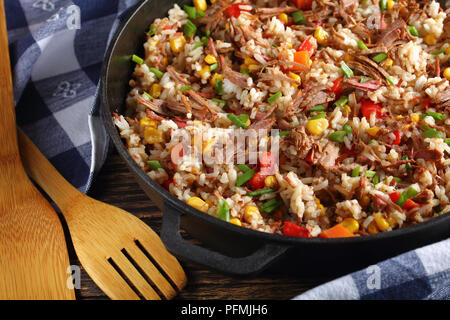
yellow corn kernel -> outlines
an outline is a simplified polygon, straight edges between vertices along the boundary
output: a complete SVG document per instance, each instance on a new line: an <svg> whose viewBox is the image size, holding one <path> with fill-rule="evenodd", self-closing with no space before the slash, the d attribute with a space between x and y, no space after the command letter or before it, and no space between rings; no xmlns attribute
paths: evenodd
<svg viewBox="0 0 450 320"><path fill-rule="evenodd" d="M289 42L286 44L286 48L288 49L292 49L293 46L291 42Z"/></svg>
<svg viewBox="0 0 450 320"><path fill-rule="evenodd" d="M398 223L397 222L393 217L390 217L387 219L389 224L391 228L395 228L396 227Z"/></svg>
<svg viewBox="0 0 450 320"><path fill-rule="evenodd" d="M367 128L367 133L372 137L376 137L378 133L380 130L380 128L376 126L372 127L368 129Z"/></svg>
<svg viewBox="0 0 450 320"><path fill-rule="evenodd" d="M446 55L450 55L450 45L446 48L445 53Z"/></svg>
<svg viewBox="0 0 450 320"><path fill-rule="evenodd" d="M164 141L163 136L163 132L153 127L147 127L144 132L144 137L147 143L149 144L153 144L160 143Z"/></svg>
<svg viewBox="0 0 450 320"><path fill-rule="evenodd" d="M371 234L375 234L379 233L379 232L376 225L374 221L372 221L367 228L368 233Z"/></svg>
<svg viewBox="0 0 450 320"><path fill-rule="evenodd" d="M359 224L357 220L353 218L345 218L341 223L341 225L348 229L350 232L354 233L358 231L359 229Z"/></svg>
<svg viewBox="0 0 450 320"><path fill-rule="evenodd" d="M207 65L206 65L199 71L198 72L198 73L200 77L201 78L205 80L207 80L210 76L211 75L210 72L210 67Z"/></svg>
<svg viewBox="0 0 450 320"><path fill-rule="evenodd" d="M351 107L347 104L344 106L344 110L348 112L349 114L351 111Z"/></svg>
<svg viewBox="0 0 450 320"><path fill-rule="evenodd" d="M248 68L249 72L253 72L252 73L256 72L260 70L260 66L255 64L251 64L247 66L249 67Z"/></svg>
<svg viewBox="0 0 450 320"><path fill-rule="evenodd" d="M168 60L167 57L164 57L162 60L162 65L165 66L168 64Z"/></svg>
<svg viewBox="0 0 450 320"><path fill-rule="evenodd" d="M282 22L284 23L288 23L288 17L286 13L283 13L279 14L277 18Z"/></svg>
<svg viewBox="0 0 450 320"><path fill-rule="evenodd" d="M314 34L314 36L318 43L322 45L326 44L328 39L328 33L323 29L324 28L319 26L315 31Z"/></svg>
<svg viewBox="0 0 450 320"><path fill-rule="evenodd" d="M309 120L307 124L307 129L310 134L315 135L320 135L327 129L329 125L328 120L324 118L319 118L321 119Z"/></svg>
<svg viewBox="0 0 450 320"><path fill-rule="evenodd" d="M234 219L230 219L229 222L233 224L238 226L242 226L242 224L240 220L236 218L232 218Z"/></svg>
<svg viewBox="0 0 450 320"><path fill-rule="evenodd" d="M210 0L211 4L214 4L216 1L217 0Z"/></svg>
<svg viewBox="0 0 450 320"><path fill-rule="evenodd" d="M193 2L196 9L200 11L206 11L207 7L207 5L206 0L194 0Z"/></svg>
<svg viewBox="0 0 450 320"><path fill-rule="evenodd" d="M380 214L375 214L374 219L376 225L378 229L379 230L383 232L387 230L390 227L388 221Z"/></svg>
<svg viewBox="0 0 450 320"><path fill-rule="evenodd" d="M259 63L255 60L249 57L246 57L244 61L244 65L247 65L248 66L252 64L257 64Z"/></svg>
<svg viewBox="0 0 450 320"><path fill-rule="evenodd" d="M227 32L228 31L230 27L229 23L228 22L225 24L225 28Z"/></svg>
<svg viewBox="0 0 450 320"><path fill-rule="evenodd" d="M251 120L249 119L244 123L247 127L251 125Z"/></svg>
<svg viewBox="0 0 450 320"><path fill-rule="evenodd" d="M420 121L420 117L419 114L415 113L412 113L410 116L412 120L413 121L417 123Z"/></svg>
<svg viewBox="0 0 450 320"><path fill-rule="evenodd" d="M427 34L429 35L425 36L424 40L427 45L435 45L437 41L435 36L432 34Z"/></svg>
<svg viewBox="0 0 450 320"><path fill-rule="evenodd" d="M192 197L188 199L186 203L191 206L197 209L198 210L206 213L208 210L209 209L209 205L199 197Z"/></svg>
<svg viewBox="0 0 450 320"><path fill-rule="evenodd" d="M253 221L257 221L261 219L261 216L258 208L250 205L246 207L244 213L244 220L248 223L252 223Z"/></svg>
<svg viewBox="0 0 450 320"><path fill-rule="evenodd" d="M395 118L399 119L403 119L404 117L401 115L399 115Z"/></svg>
<svg viewBox="0 0 450 320"><path fill-rule="evenodd" d="M404 126L403 127L404 130L408 130L410 127L410 125L408 124Z"/></svg>
<svg viewBox="0 0 450 320"><path fill-rule="evenodd" d="M275 187L277 185L277 181L275 177L276 176L268 176L264 179L264 183L266 187L271 188Z"/></svg>
<svg viewBox="0 0 450 320"><path fill-rule="evenodd" d="M387 8L388 10L392 10L393 9L395 5L395 1L391 0L388 0L387 3Z"/></svg>
<svg viewBox="0 0 450 320"><path fill-rule="evenodd" d="M214 139L211 139L209 140L204 143L203 142L202 151L204 153L208 153L211 149L214 143Z"/></svg>
<svg viewBox="0 0 450 320"><path fill-rule="evenodd" d="M293 83L290 85L296 88L300 85L302 81L300 76L294 73L290 72L289 77L296 81L298 83Z"/></svg>
<svg viewBox="0 0 450 320"><path fill-rule="evenodd" d="M217 78L219 80L223 80L224 78L224 76L220 74L215 73L212 78L211 77L210 83L212 87L215 87L216 83Z"/></svg>
<svg viewBox="0 0 450 320"><path fill-rule="evenodd" d="M140 126L145 127L151 127L156 128L157 126L158 125L156 121L146 117L140 120Z"/></svg>
<svg viewBox="0 0 450 320"><path fill-rule="evenodd" d="M211 65L212 64L217 63L217 60L213 55L209 54L205 57L204 61L205 59L205 62Z"/></svg>
<svg viewBox="0 0 450 320"><path fill-rule="evenodd" d="M155 83L156 84L153 84L150 90L150 95L155 98L159 98L160 97L162 88L161 87L159 84Z"/></svg>
<svg viewBox="0 0 450 320"><path fill-rule="evenodd" d="M170 45L172 52L177 53L179 53L184 50L185 44L186 44L186 40L183 35L179 35L181 36L177 36L170 39Z"/></svg>
<svg viewBox="0 0 450 320"><path fill-rule="evenodd" d="M319 199L316 197L314 197L314 200L317 206L319 206L321 203L320 199Z"/></svg>
<svg viewBox="0 0 450 320"><path fill-rule="evenodd" d="M384 66L387 67L391 67L393 64L393 60L391 58L387 58L384 62Z"/></svg>
<svg viewBox="0 0 450 320"><path fill-rule="evenodd" d="M444 70L443 74L446 79L450 81L450 67L448 67Z"/></svg>
<svg viewBox="0 0 450 320"><path fill-rule="evenodd" d="M158 43L158 41L150 41L149 43L150 47L156 47Z"/></svg>

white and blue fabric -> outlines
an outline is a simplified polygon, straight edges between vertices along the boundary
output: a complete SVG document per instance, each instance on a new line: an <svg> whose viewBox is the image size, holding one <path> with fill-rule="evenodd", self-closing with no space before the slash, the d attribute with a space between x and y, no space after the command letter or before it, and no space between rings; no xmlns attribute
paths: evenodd
<svg viewBox="0 0 450 320"><path fill-rule="evenodd" d="M97 93L102 63L109 39L128 9L136 4L139 0L5 0L7 22L18 124L61 173L76 187L85 192L89 189L93 178L105 161L109 144L108 139L100 119ZM450 239L436 244L412 251L323 285L295 298L301 299L450 299Z"/></svg>

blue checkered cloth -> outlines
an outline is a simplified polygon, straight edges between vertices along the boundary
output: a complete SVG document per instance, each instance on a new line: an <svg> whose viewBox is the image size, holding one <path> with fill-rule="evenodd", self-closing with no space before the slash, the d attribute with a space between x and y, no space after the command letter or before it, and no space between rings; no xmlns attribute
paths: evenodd
<svg viewBox="0 0 450 320"><path fill-rule="evenodd" d="M93 178L105 161L109 144L108 138L100 119L98 106L97 91L103 59L109 39L121 19L129 8L136 4L137 0L5 0L5 6L13 76L17 123L68 181L84 193L89 189Z"/></svg>
<svg viewBox="0 0 450 320"><path fill-rule="evenodd" d="M97 95L101 66L108 41L127 9L136 4L139 0L5 0L6 12L15 91L17 122L63 175L75 186L84 192L88 190L94 176L104 162L108 147L108 139L100 120ZM450 299L450 240L410 252L333 281L300 295L295 299Z"/></svg>

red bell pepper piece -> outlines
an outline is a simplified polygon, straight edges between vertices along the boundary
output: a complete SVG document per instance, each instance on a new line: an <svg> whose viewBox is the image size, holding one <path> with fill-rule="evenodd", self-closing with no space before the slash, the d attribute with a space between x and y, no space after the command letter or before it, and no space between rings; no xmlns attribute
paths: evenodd
<svg viewBox="0 0 450 320"><path fill-rule="evenodd" d="M316 158L315 154L312 149L308 154L306 158L304 160L310 164L313 165L314 163L314 161Z"/></svg>
<svg viewBox="0 0 450 320"><path fill-rule="evenodd" d="M258 190L263 188L265 184L264 183L264 182L266 175L262 174L261 172L257 172L247 183L248 187L252 190Z"/></svg>
<svg viewBox="0 0 450 320"><path fill-rule="evenodd" d="M408 211L412 209L420 206L419 204L410 199L408 199L404 204L402 207L403 210Z"/></svg>
<svg viewBox="0 0 450 320"><path fill-rule="evenodd" d="M343 83L342 85L343 78L338 78L333 81L333 85L328 91L335 94L336 98L338 98L341 96L343 88Z"/></svg>
<svg viewBox="0 0 450 320"><path fill-rule="evenodd" d="M397 203L397 202L401 195L399 192L394 192L389 195L389 196L392 201L392 202Z"/></svg>
<svg viewBox="0 0 450 320"><path fill-rule="evenodd" d="M335 225L335 226L323 231L319 235L320 238L341 238L352 237L355 235L346 228L340 224Z"/></svg>
<svg viewBox="0 0 450 320"><path fill-rule="evenodd" d="M228 7L227 11L229 16L232 17L238 18L242 11L251 12L248 10L244 10L240 9L240 6L243 5L248 5L245 3L237 3Z"/></svg>
<svg viewBox="0 0 450 320"><path fill-rule="evenodd" d="M167 180L163 182L162 186L168 191L170 192L170 184L173 183L173 177L169 177L169 179L167 179Z"/></svg>
<svg viewBox="0 0 450 320"><path fill-rule="evenodd" d="M308 38L304 40L298 48L297 51L306 51L308 52L310 57L314 55L315 49L314 45L311 41L310 38Z"/></svg>
<svg viewBox="0 0 450 320"><path fill-rule="evenodd" d="M375 112L376 114L376 118L382 118L386 115L382 112L382 107L378 104L375 103L370 100L366 99L364 99L360 101L361 107L361 112L364 117L368 120L370 119L370 115Z"/></svg>
<svg viewBox="0 0 450 320"><path fill-rule="evenodd" d="M425 110L428 110L430 107L431 103L431 99L429 98L423 98L422 101L423 107L424 105Z"/></svg>
<svg viewBox="0 0 450 320"><path fill-rule="evenodd" d="M393 132L395 136L396 137L392 143L392 145L399 145L401 141L401 138L399 130L397 130Z"/></svg>
<svg viewBox="0 0 450 320"><path fill-rule="evenodd" d="M291 0L291 2L295 4L298 9L305 10L310 10L312 7L312 0Z"/></svg>
<svg viewBox="0 0 450 320"><path fill-rule="evenodd" d="M283 235L288 236L296 237L309 238L311 237L310 232L306 229L299 226L293 223L285 221L283 224Z"/></svg>

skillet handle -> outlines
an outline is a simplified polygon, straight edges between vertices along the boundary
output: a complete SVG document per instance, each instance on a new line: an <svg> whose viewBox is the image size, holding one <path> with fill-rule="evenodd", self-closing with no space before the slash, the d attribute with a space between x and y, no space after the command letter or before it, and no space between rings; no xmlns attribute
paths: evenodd
<svg viewBox="0 0 450 320"><path fill-rule="evenodd" d="M286 252L289 246L273 243L265 243L254 252L245 257L232 257L213 251L204 248L187 241L183 239L180 233L180 218L184 214L174 208L169 203L165 202L163 212L163 217L161 233L161 238L167 249L176 255L206 266L227 274L242 275L246 275L255 274L262 271L278 258Z"/></svg>

